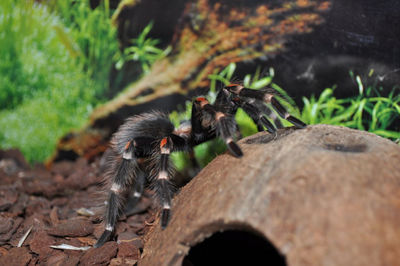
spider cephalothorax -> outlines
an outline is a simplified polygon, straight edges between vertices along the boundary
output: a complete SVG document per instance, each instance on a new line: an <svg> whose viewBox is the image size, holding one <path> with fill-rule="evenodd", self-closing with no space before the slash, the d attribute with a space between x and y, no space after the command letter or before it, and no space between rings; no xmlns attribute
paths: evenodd
<svg viewBox="0 0 400 266"><path fill-rule="evenodd" d="M95 245L96 248L102 245L110 238L118 218L128 198L134 201L131 206L138 202L143 192L145 185L149 185L154 191L162 207L161 216L161 227L166 228L170 218L171 201L174 190L173 180L174 170L170 160L170 154L175 151L185 151L193 154L193 147L216 137L223 139L232 155L239 158L243 155L242 151L235 141L238 131L238 126L235 120L234 116L238 108L242 108L256 124L259 131L266 129L271 133L276 133L276 127L266 118L273 114L266 104L270 103L274 110L283 118L289 121L298 128L302 128L306 126L302 121L290 115L274 96L274 90L268 88L260 90L249 89L237 84L231 84L222 89L218 94L213 105L204 97L197 97L193 102L191 120L184 122L176 130L166 114L156 111L130 117L126 121L114 135L111 142L112 152L109 161L109 168L105 175L106 179L111 180L110 189L105 212L105 230ZM283 127L279 122L275 122L277 127ZM129 196L133 188L133 195Z"/></svg>

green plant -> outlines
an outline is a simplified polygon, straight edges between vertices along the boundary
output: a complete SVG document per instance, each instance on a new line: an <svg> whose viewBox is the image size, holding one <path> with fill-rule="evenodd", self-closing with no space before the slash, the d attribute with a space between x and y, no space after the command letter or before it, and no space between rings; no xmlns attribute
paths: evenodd
<svg viewBox="0 0 400 266"><path fill-rule="evenodd" d="M109 83L109 74L113 64L113 58L118 51L118 41L116 35L116 28L112 25L111 18L111 13L109 5L109 0L104 0L100 1L98 6L94 9L91 8L89 0L67 0L63 1L48 1L47 3L61 18L65 27L56 26L55 31L59 39L70 54L77 62L80 68L89 75L94 82L96 83L94 87L96 98L103 99Z"/></svg>
<svg viewBox="0 0 400 266"><path fill-rule="evenodd" d="M75 67L69 59L68 52L64 49L60 49L60 43L55 33L51 28L62 24L57 17L50 15L47 8L32 1L21 1L5 0L0 2L0 103L0 110L15 108L25 100L28 100L34 97L36 93L52 89L56 85L63 82L63 72L70 71ZM55 73L50 76L49 73Z"/></svg>
<svg viewBox="0 0 400 266"><path fill-rule="evenodd" d="M151 30L153 25L153 21L145 27L138 37L131 40L131 46L124 49L122 53L118 53L115 58L116 62L116 68L120 70L127 61L134 61L139 63L141 67L143 72L146 73L150 70L151 65L156 61L165 56L170 52L171 48L169 47L164 50L156 47L160 41L156 39L148 38L147 36Z"/></svg>
<svg viewBox="0 0 400 266"><path fill-rule="evenodd" d="M393 88L386 98L380 95L381 88L376 88L372 86L365 88L359 76L355 76L355 80L358 88L358 95L353 97L342 99L337 99L334 95L334 88L326 88L317 99L314 95L310 99L303 97L304 106L300 117L308 124L324 124L339 125L362 130L366 130L381 136L394 139L400 138L400 132L389 130L396 120L400 119L400 95L396 92L398 88Z"/></svg>
<svg viewBox="0 0 400 266"><path fill-rule="evenodd" d="M84 67L72 49L79 47L73 38L72 29L66 28L60 17L53 13L44 5L33 1L19 0L2 0L0 4L0 113L0 148L7 148L15 147L20 149L31 163L42 161L53 152L57 140L71 129L81 127L85 122L94 105L98 102L95 97L95 93L101 90L99 83L93 80Z"/></svg>
<svg viewBox="0 0 400 266"><path fill-rule="evenodd" d="M2 129L0 132L0 146L3 148L19 148L25 156L30 163L39 162L44 160L53 153L57 140L72 129L81 127L86 121L88 116L92 110L92 106L90 103L91 95L85 95L85 91L81 90L62 90L57 89L53 92L49 91L41 93L31 100L24 103L14 110L7 110L0 113L0 126Z"/></svg>

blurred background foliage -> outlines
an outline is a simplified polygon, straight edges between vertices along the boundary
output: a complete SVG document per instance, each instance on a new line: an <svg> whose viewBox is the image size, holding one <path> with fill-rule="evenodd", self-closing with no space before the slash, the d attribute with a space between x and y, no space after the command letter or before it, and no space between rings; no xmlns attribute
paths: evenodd
<svg viewBox="0 0 400 266"><path fill-rule="evenodd" d="M110 75L110 71L120 71L128 61L137 64L141 70L136 76L129 78L133 81L150 70L152 63L169 54L170 48L162 49L158 47L159 40L147 37L152 27L152 22L126 47L121 51L118 43L116 30L111 21L112 11L108 0L101 1L97 8L91 8L88 0L43 1L39 2L23 0L1 0L0 5L0 148L18 147L30 162L41 162L51 155L59 138L74 129L78 129L86 123L93 108L106 101L110 95ZM354 97L339 100L335 96L335 84L323 90L321 94L303 98L303 106L297 106L282 88L273 82L274 71L271 67L266 73L259 69L254 73L245 75L241 80L247 88L259 89L268 85L278 91L282 102L291 113L308 124L316 124L320 123L345 126L375 133L393 140L400 139L400 133L394 130L392 125L400 114L400 104L399 87L393 87L388 95L381 95L382 88L371 85L365 86L359 76L355 75L349 69L349 74L354 80ZM231 82L235 77L236 64L230 64L224 69L217 69L209 77L211 86L207 96L213 102L219 88ZM209 162L213 157L225 149L219 139L199 146L194 150L202 166ZM245 113L240 110L236 115L243 137L257 132L255 125ZM170 115L172 120L177 126L182 119L189 119L191 110L191 100ZM187 161L185 155L178 153L173 156L178 168L182 169ZM291 126L286 121L282 121L285 126ZM125 75L121 70L117 75Z"/></svg>
<svg viewBox="0 0 400 266"><path fill-rule="evenodd" d="M115 26L111 22L111 12L108 0L103 1L93 10L87 0L44 1L40 3L29 0L5 0L0 2L0 148L18 147L30 162L41 162L51 155L58 139L73 129L83 127L94 107L107 100L110 72L116 60L122 66ZM164 54L163 50L154 55L156 40L146 40L146 35L142 34L132 46L128 48L126 60L135 60L129 57L137 46L140 52L144 51L139 58L144 71L160 56ZM151 25L144 30L151 31Z"/></svg>
<svg viewBox="0 0 400 266"><path fill-rule="evenodd" d="M52 7L32 1L18 0L5 0L0 2L0 128L0 144L2 148L18 147L30 162L41 162L53 152L57 139L73 128L78 128L82 126L95 105L102 101L101 95L107 80L107 68L110 64L112 53L105 53L104 48L108 45L116 49L117 45L113 28L102 24L110 24L108 19L104 19L106 11L104 5L98 10L92 11L88 6L86 1L79 2L73 1L54 1ZM103 31L100 39L98 34L97 29ZM102 40L108 36L108 40ZM101 75L96 71L102 71Z"/></svg>

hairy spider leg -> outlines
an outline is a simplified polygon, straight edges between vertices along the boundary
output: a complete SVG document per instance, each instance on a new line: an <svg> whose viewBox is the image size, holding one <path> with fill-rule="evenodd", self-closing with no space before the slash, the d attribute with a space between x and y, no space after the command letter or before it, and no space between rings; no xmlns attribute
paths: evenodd
<svg viewBox="0 0 400 266"><path fill-rule="evenodd" d="M215 124L215 130L218 136L223 139L232 155L239 157L243 156L243 153L239 146L234 142L233 136L235 136L238 127L233 115L223 113L207 102L202 101L204 102L200 105L203 112L211 116Z"/></svg>
<svg viewBox="0 0 400 266"><path fill-rule="evenodd" d="M224 88L218 92L214 105L217 109L222 111L227 114L235 115L238 109L238 105L233 101L233 95L229 91Z"/></svg>
<svg viewBox="0 0 400 266"><path fill-rule="evenodd" d="M264 126L267 128L268 132L272 133L276 132L274 125L266 118L263 116L265 115L273 119L278 128L282 128L282 124L275 114L264 104L259 104L253 99L247 99L249 100L242 99L235 95L235 96L229 91L224 88L217 94L215 105L218 109L223 109L224 113L228 113L232 115L236 114L238 108L240 107L247 113L257 126L258 131L264 131Z"/></svg>
<svg viewBox="0 0 400 266"><path fill-rule="evenodd" d="M273 123L276 128L284 128L284 127L280 119L276 114L276 113L271 110L267 105L262 102L258 101L254 99L250 99L249 101L246 100L248 103L256 107L260 112L264 114L269 118L273 120Z"/></svg>
<svg viewBox="0 0 400 266"><path fill-rule="evenodd" d="M213 105L217 110L219 110L225 114L228 114L232 116L235 116L239 106L233 101L233 94L224 88L218 92L215 102ZM242 135L238 125L236 122L236 139L241 139Z"/></svg>
<svg viewBox="0 0 400 266"><path fill-rule="evenodd" d="M263 104L258 104L257 102L253 103L256 105L259 110L261 110L262 113L267 114L265 115L273 120L273 124L275 124L276 128L281 129L279 128L284 128L284 127L281 121L278 116L277 116L275 112L274 112L267 106Z"/></svg>
<svg viewBox="0 0 400 266"><path fill-rule="evenodd" d="M146 181L146 173L142 170L140 164L141 166L140 160L143 160L143 158L138 158L138 166L136 173L136 178L133 190L131 193L130 197L128 199L127 205L126 205L124 213L128 216L128 215L132 214L131 210L134 210L134 208L139 202L142 196L144 189Z"/></svg>
<svg viewBox="0 0 400 266"><path fill-rule="evenodd" d="M214 131L211 125L211 124L204 127L202 124L204 114L203 112L203 108L206 104L210 104L206 98L202 97L197 97L193 103L192 107L191 122L192 126L191 137L191 146L195 146L199 144L203 143L214 138L215 138L216 134L215 129Z"/></svg>
<svg viewBox="0 0 400 266"><path fill-rule="evenodd" d="M164 137L160 142L160 153L155 156L156 160L155 164L159 166L156 172L156 176L153 182L154 182L153 187L154 185L156 195L160 201L162 209L161 216L161 227L164 229L167 225L169 221L170 217L171 201L174 189L173 185L170 180L172 170L169 156L172 151L173 146L169 137Z"/></svg>
<svg viewBox="0 0 400 266"><path fill-rule="evenodd" d="M275 97L272 96L271 99L271 105L280 116L290 122L298 128L305 128L306 126L306 124L297 118L289 114L286 110Z"/></svg>
<svg viewBox="0 0 400 266"><path fill-rule="evenodd" d="M105 216L105 230L97 242L93 247L99 247L103 245L110 237L113 231L119 215L125 203L126 197L126 191L129 187L135 177L135 173L137 169L137 165L133 150L133 141L129 141L126 145L123 152L122 159L116 164L114 174L112 178L112 183L108 198Z"/></svg>
<svg viewBox="0 0 400 266"><path fill-rule="evenodd" d="M306 124L297 118L290 115L274 96L274 90L272 89L255 90L251 89L235 84L231 84L226 87L226 89L240 97L252 98L258 100L263 101L266 103L270 103L276 112L284 119L290 122L298 128L302 128L306 127Z"/></svg>
<svg viewBox="0 0 400 266"><path fill-rule="evenodd" d="M233 137L236 133L238 130L238 126L236 122L235 121L233 116L228 116L217 112L216 114L217 126L217 133L225 142L228 148L232 155L236 157L242 157L243 153L239 146L234 142Z"/></svg>
<svg viewBox="0 0 400 266"><path fill-rule="evenodd" d="M264 131L264 126L266 127L268 132L271 133L275 133L276 131L275 127L274 126L264 115L259 108L258 108L254 105L249 103L242 100L238 97L236 97L232 99L236 104L242 108L250 117L253 120L257 127L258 131Z"/></svg>

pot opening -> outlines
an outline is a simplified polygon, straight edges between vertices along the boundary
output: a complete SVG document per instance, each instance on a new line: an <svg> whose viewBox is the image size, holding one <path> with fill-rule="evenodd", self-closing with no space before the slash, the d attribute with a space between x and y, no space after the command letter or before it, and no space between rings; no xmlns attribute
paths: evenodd
<svg viewBox="0 0 400 266"><path fill-rule="evenodd" d="M280 254L276 248L267 239L256 234L241 230L228 230L221 232L217 232L213 234L208 238L190 248L188 255L183 259L182 266L213 265L264 265L287 266L286 261L284 256Z"/></svg>

